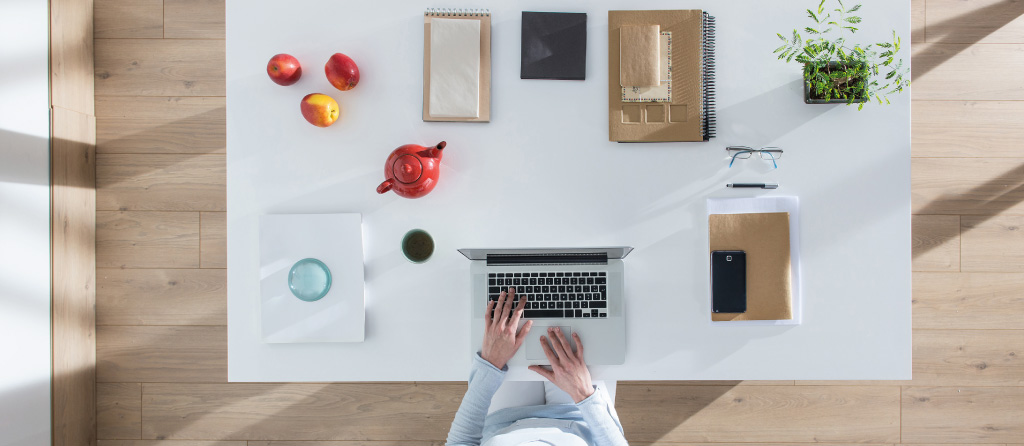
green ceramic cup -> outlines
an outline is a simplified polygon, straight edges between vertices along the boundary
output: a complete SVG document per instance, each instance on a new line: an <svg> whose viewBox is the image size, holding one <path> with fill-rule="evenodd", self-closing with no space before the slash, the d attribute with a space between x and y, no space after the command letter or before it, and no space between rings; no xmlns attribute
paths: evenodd
<svg viewBox="0 0 1024 446"><path fill-rule="evenodd" d="M415 263L421 263L425 262L432 256L434 249L434 242L429 233L421 229L413 229L406 233L402 241L402 252L409 261Z"/></svg>

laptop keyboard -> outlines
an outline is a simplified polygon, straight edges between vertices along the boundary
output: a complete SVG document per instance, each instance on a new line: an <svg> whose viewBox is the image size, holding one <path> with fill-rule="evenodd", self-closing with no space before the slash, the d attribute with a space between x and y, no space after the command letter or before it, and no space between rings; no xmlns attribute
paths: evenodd
<svg viewBox="0 0 1024 446"><path fill-rule="evenodd" d="M527 302L523 317L527 319L546 318L607 318L607 278L605 272L530 272L526 273L490 273L488 279L488 300L497 301L501 291L515 288L517 301L525 294Z"/></svg>

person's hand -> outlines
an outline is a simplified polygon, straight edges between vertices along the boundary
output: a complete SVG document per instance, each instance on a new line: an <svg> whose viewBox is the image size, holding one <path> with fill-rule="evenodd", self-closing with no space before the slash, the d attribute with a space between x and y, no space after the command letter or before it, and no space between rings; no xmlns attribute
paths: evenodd
<svg viewBox="0 0 1024 446"><path fill-rule="evenodd" d="M551 371L536 364L528 368L543 376L571 396L575 402L579 403L593 394L594 390L589 371L584 361L584 352L582 343L577 333L572 334L576 349L574 353L568 341L559 327L548 327L548 337L541 336L540 341L544 351L551 365ZM550 337L551 345L547 342Z"/></svg>
<svg viewBox="0 0 1024 446"><path fill-rule="evenodd" d="M509 288L508 293L502 291L497 301L489 301L486 308L485 321L485 332L480 356L501 370L521 346L532 325L533 320L528 320L517 335L516 331L517 326L527 302L525 296L521 297L517 305L513 308L515 301L515 288Z"/></svg>

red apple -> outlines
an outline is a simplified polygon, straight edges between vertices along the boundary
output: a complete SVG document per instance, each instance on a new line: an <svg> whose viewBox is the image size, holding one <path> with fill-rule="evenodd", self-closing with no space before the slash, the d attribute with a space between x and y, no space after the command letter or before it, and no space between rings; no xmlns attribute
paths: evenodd
<svg viewBox="0 0 1024 446"><path fill-rule="evenodd" d="M321 127L327 127L333 124L339 118L340 110L338 103L331 97L323 94L313 93L305 96L302 100L300 105L301 111L305 119L312 124Z"/></svg>
<svg viewBox="0 0 1024 446"><path fill-rule="evenodd" d="M288 86L297 82L301 76L301 67L299 61L294 57L288 54L277 54L271 58L267 66L267 72L273 82L283 86Z"/></svg>
<svg viewBox="0 0 1024 446"><path fill-rule="evenodd" d="M358 67L352 59L344 54L340 53L336 53L329 59L325 65L325 71L327 78L332 85L339 90L346 91L353 89L359 81L360 77Z"/></svg>

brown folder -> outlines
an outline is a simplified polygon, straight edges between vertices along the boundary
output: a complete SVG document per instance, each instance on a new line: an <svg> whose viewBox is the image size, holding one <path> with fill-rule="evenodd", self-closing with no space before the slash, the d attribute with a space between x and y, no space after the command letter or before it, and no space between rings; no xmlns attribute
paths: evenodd
<svg viewBox="0 0 1024 446"><path fill-rule="evenodd" d="M769 320L787 320L793 318L791 290L790 235L788 213L759 213L755 214L709 214L709 238L711 251L728 250L741 250L746 252L747 288L747 311L743 313L712 313L712 321Z"/></svg>
<svg viewBox="0 0 1024 446"><path fill-rule="evenodd" d="M484 122L490 122L491 47L491 20L490 13L483 10L439 9L428 9L424 15L424 51L423 102L422 121ZM474 118L452 117L439 117L431 116L429 112L430 88L431 32L430 24L433 18L475 20L480 21L480 62L479 85L479 115Z"/></svg>
<svg viewBox="0 0 1024 446"><path fill-rule="evenodd" d="M640 10L636 11L609 11L609 81L609 141L625 142L705 141L714 136L713 97L713 48L713 18L699 10ZM632 87L649 86L653 76L660 78L660 70L652 73L650 68L659 68L651 60L650 30L656 26L661 33L670 33L669 56L670 101L660 96L654 100L624 100L623 88L630 90L629 82L639 82Z"/></svg>

